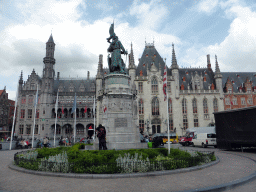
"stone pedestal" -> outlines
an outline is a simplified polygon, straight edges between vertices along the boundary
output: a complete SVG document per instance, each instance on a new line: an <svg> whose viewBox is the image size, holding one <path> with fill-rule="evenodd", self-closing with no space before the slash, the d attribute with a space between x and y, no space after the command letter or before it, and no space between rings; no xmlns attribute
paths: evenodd
<svg viewBox="0 0 256 192"><path fill-rule="evenodd" d="M105 83L105 87L101 90L98 97L98 101L100 105L98 110L100 110L99 115L99 123L106 127L107 149L122 149L141 148L145 148L148 146L144 143L140 143L139 129L137 117L136 89L130 85L130 78L128 75L118 74L110 74L104 78ZM98 138L94 145L96 150L98 148ZM104 113L104 108L105 106L107 109Z"/></svg>

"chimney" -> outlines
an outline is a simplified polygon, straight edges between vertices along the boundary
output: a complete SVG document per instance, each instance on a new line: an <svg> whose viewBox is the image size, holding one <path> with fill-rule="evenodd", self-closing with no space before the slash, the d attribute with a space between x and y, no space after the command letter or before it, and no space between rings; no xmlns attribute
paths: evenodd
<svg viewBox="0 0 256 192"><path fill-rule="evenodd" d="M59 78L60 72L57 72L57 80L59 80Z"/></svg>
<svg viewBox="0 0 256 192"><path fill-rule="evenodd" d="M208 54L207 57L207 67L210 71L211 69L210 56L210 54Z"/></svg>
<svg viewBox="0 0 256 192"><path fill-rule="evenodd" d="M87 80L91 79L90 78L90 72L88 70L87 75Z"/></svg>

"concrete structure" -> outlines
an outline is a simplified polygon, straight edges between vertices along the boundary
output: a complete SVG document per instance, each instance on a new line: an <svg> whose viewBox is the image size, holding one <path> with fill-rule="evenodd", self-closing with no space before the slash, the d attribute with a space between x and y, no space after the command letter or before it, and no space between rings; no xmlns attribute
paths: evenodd
<svg viewBox="0 0 256 192"><path fill-rule="evenodd" d="M136 88L130 84L132 78L127 75L121 74L110 74L104 77L104 83L105 81L103 88L99 91L98 100L98 104L99 110L98 120L99 124L105 125L107 132L107 145L108 149L120 149L141 148L146 147L145 143L141 143L140 141L138 124L137 123L137 109L136 92Z"/></svg>

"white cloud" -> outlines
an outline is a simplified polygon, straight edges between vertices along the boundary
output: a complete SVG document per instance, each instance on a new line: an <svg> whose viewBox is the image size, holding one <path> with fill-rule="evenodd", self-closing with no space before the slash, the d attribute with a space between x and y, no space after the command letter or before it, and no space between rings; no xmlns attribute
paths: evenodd
<svg viewBox="0 0 256 192"><path fill-rule="evenodd" d="M203 1L202 1L198 4L197 9L201 12L210 13L214 11L218 4L218 0L205 0Z"/></svg>
<svg viewBox="0 0 256 192"><path fill-rule="evenodd" d="M168 14L168 12L167 7L160 3L162 1L158 0L152 0L148 3L143 3L139 4L137 0L135 0L132 5L130 9L130 14L133 16L137 16L135 17L139 20L139 24L141 28L147 29L151 29L153 30L158 28Z"/></svg>
<svg viewBox="0 0 256 192"><path fill-rule="evenodd" d="M256 36L255 38L256 30L255 24L256 22L256 13L251 11L250 8L246 7L238 6L235 5L230 7L227 11L227 13L232 14L235 18L231 23L228 36L224 40L224 41L218 44L212 45L198 49L197 50L193 48L187 50L187 53L183 61L193 66L202 66L202 63L206 68L206 60L205 55L210 54L213 58L216 53L221 71L238 71L245 72L256 71L255 61L256 59L256 50L255 52ZM199 53L203 55L193 60L193 55L197 54L195 53ZM190 57L192 60L189 61Z"/></svg>

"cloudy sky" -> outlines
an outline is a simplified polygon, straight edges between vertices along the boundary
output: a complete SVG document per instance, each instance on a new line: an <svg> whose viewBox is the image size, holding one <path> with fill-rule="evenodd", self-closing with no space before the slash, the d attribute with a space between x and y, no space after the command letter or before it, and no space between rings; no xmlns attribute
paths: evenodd
<svg viewBox="0 0 256 192"><path fill-rule="evenodd" d="M0 90L6 86L10 99L15 99L15 94L20 73L22 69L25 81L34 68L40 77L42 74L46 43L52 31L52 34L56 45L55 50L55 71L60 73L60 77L73 77L86 78L88 70L94 77L96 73L99 54L103 54L104 61L104 67L107 67L107 52L108 44L106 40L109 35L109 28L114 19L115 25L115 32L126 49L130 52L132 41L136 65L144 50L145 42L150 43L154 42L156 48L161 56L167 59L167 65L171 66L171 44L174 43L178 63L180 67L206 67L206 55L210 53L212 66L215 70L214 54L217 54L221 72L232 72L247 72L256 71L256 2L251 0L140 0L37 0L0 0L0 75Z"/></svg>

